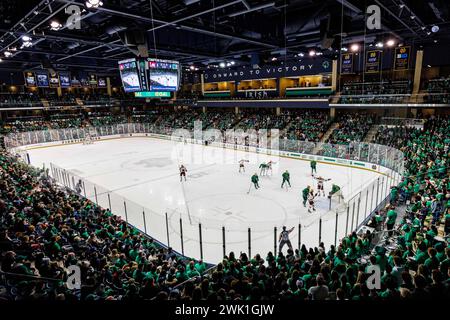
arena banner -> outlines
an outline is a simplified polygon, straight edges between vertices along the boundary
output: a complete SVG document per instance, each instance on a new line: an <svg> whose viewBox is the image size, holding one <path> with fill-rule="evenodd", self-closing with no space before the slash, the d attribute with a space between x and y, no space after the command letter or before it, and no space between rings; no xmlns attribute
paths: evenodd
<svg viewBox="0 0 450 320"><path fill-rule="evenodd" d="M56 88L59 87L59 78L57 72L53 71L51 71L50 74L49 82L49 86L52 88Z"/></svg>
<svg viewBox="0 0 450 320"><path fill-rule="evenodd" d="M37 87L49 87L49 76L47 70L37 70L36 72L35 70L36 81Z"/></svg>
<svg viewBox="0 0 450 320"><path fill-rule="evenodd" d="M399 47L395 49L394 66L394 71L398 71L405 70L409 69L410 54L411 48L408 46L404 47Z"/></svg>
<svg viewBox="0 0 450 320"><path fill-rule="evenodd" d="M106 78L104 77L98 77L98 88L105 88L107 87Z"/></svg>
<svg viewBox="0 0 450 320"><path fill-rule="evenodd" d="M380 72L381 63L382 55L382 51L378 50L371 50L373 51L369 51L366 53L365 68L365 73L376 73Z"/></svg>
<svg viewBox="0 0 450 320"><path fill-rule="evenodd" d="M69 88L71 86L70 83L70 72L59 72L59 76L60 84L61 88Z"/></svg>
<svg viewBox="0 0 450 320"><path fill-rule="evenodd" d="M89 83L90 87L96 88L98 86L97 75L95 74L89 74Z"/></svg>
<svg viewBox="0 0 450 320"><path fill-rule="evenodd" d="M25 85L28 87L36 87L36 77L34 72L28 71L26 72L24 72Z"/></svg>
<svg viewBox="0 0 450 320"><path fill-rule="evenodd" d="M354 73L353 64L354 66L354 57L353 53L346 53L341 55L341 74L350 74Z"/></svg>
<svg viewBox="0 0 450 320"><path fill-rule="evenodd" d="M209 82L228 81L235 81L256 79L275 78L279 78L291 76L296 76L313 75L323 73L332 73L332 65L331 60L320 58L314 58L312 59L306 59L280 66L276 66L264 65L257 69L241 67L236 67L232 69L221 69L206 71L204 75L204 80L207 84Z"/></svg>

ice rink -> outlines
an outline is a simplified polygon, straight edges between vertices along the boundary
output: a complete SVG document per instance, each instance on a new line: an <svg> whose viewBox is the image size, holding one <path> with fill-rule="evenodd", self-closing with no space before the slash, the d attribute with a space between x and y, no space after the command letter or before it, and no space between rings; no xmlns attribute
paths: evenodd
<svg viewBox="0 0 450 320"><path fill-rule="evenodd" d="M104 207L111 205L112 212L125 218L124 198L126 202L127 219L130 223L143 230L145 217L147 233L167 245L166 216L167 212L170 246L181 253L180 226L182 222L184 254L188 256L200 258L200 224L201 222L202 253L205 261L215 263L221 260L223 255L223 238L222 227L225 227L226 252L233 251L237 254L243 251L248 253L249 227L251 243L251 254L260 253L264 255L274 249L274 226L280 232L283 225L295 228L290 237L295 249L298 242L298 225L301 224L301 242L309 246L318 246L319 220L322 216L322 240L327 245L334 244L336 226L340 238L344 236L346 228L350 228L349 216L335 200L332 205L333 209L339 208L337 225L335 212L328 212L329 200L325 197L319 197L316 204L317 212L309 213L302 203L301 192L308 184L317 190L317 182L312 178L309 161L278 157L192 144L186 144L153 138L135 137L98 141L90 145L75 144L32 149L28 150L32 165L50 167L50 162L86 180L87 196ZM329 192L333 183L342 187L344 198L348 200L381 176L376 172L343 166L318 163L317 167L318 175L332 180L325 183L325 194ZM251 189L250 176L258 171L259 162L275 161L272 174L265 177L260 177L260 190ZM356 225L377 205L373 199L363 200L370 195L368 189L366 194L361 195L362 202L359 217L352 217L351 225ZM290 172L292 188L281 188L281 173L286 170ZM187 181L180 183L178 165L183 162L188 170ZM238 173L239 166L237 162L242 159L248 159L245 173ZM94 200L93 184L97 185L95 189L97 196ZM110 199L106 198L109 190Z"/></svg>

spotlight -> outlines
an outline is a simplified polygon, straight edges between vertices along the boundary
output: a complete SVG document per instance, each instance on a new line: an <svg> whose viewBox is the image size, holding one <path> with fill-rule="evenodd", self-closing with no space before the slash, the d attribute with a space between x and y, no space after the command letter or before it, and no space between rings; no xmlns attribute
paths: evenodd
<svg viewBox="0 0 450 320"><path fill-rule="evenodd" d="M359 45L357 44L353 44L351 47L351 51L355 52L359 50Z"/></svg>
<svg viewBox="0 0 450 320"><path fill-rule="evenodd" d="M386 46L390 46L390 47L394 45L395 43L395 41L391 39L392 40L388 40L386 44L388 45Z"/></svg>
<svg viewBox="0 0 450 320"><path fill-rule="evenodd" d="M381 42L377 42L376 45L376 47L381 48L383 47L383 43Z"/></svg>
<svg viewBox="0 0 450 320"><path fill-rule="evenodd" d="M104 5L103 4L100 0L87 0L86 3L86 7L89 8L97 8Z"/></svg>
<svg viewBox="0 0 450 320"><path fill-rule="evenodd" d="M27 47L27 48L32 46L32 42L28 41L27 41L23 42L23 43L21 47L21 49L25 47Z"/></svg>
<svg viewBox="0 0 450 320"><path fill-rule="evenodd" d="M433 33L435 33L439 31L439 26L435 25L434 26L433 25L431 29Z"/></svg>
<svg viewBox="0 0 450 320"><path fill-rule="evenodd" d="M314 50L310 50L309 52L309 56L313 57L314 55L315 57L316 53Z"/></svg>
<svg viewBox="0 0 450 320"><path fill-rule="evenodd" d="M222 68L223 68L227 65L223 62L222 62L218 65Z"/></svg>
<svg viewBox="0 0 450 320"><path fill-rule="evenodd" d="M271 61L277 61L277 58L276 57L272 57Z"/></svg>
<svg viewBox="0 0 450 320"><path fill-rule="evenodd" d="M235 65L235 61L231 61L230 63L231 65Z"/></svg>
<svg viewBox="0 0 450 320"><path fill-rule="evenodd" d="M189 68L191 69L189 70L194 70L195 68L194 64L193 66L192 64Z"/></svg>
<svg viewBox="0 0 450 320"><path fill-rule="evenodd" d="M51 22L50 25L51 30L58 31L62 26L59 22L54 20L54 21Z"/></svg>

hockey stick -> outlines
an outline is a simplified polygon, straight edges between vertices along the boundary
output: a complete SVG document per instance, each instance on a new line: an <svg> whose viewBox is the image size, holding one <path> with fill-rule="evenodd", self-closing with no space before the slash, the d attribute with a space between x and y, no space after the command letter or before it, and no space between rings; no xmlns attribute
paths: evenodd
<svg viewBox="0 0 450 320"><path fill-rule="evenodd" d="M247 194L249 194L253 183L251 183L248 191Z"/></svg>

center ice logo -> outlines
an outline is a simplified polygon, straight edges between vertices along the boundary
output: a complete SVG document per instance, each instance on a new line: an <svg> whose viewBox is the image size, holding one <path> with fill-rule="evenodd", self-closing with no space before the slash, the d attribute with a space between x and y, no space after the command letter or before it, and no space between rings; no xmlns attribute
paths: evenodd
<svg viewBox="0 0 450 320"><path fill-rule="evenodd" d="M150 158L141 160L135 163L136 166L142 166L146 168L159 167L159 168L167 166L173 163L171 159L166 157L161 157L163 158Z"/></svg>

